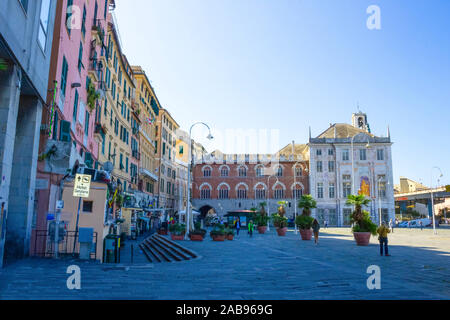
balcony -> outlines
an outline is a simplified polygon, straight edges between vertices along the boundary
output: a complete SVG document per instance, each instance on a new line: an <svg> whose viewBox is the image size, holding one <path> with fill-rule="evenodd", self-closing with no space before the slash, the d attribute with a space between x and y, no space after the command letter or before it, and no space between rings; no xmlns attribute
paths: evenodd
<svg viewBox="0 0 450 320"><path fill-rule="evenodd" d="M140 131L140 128L138 127L133 127L132 130L132 134L136 136L138 136Z"/></svg>
<svg viewBox="0 0 450 320"><path fill-rule="evenodd" d="M154 174L148 170L144 168L140 168L140 174L143 175L144 175L155 181L158 181L158 176Z"/></svg>
<svg viewBox="0 0 450 320"><path fill-rule="evenodd" d="M104 43L104 40L106 35L105 30L102 25L102 20L100 19L94 19L93 24L91 29L92 31L92 33L95 37L95 33L99 38L103 47L106 47Z"/></svg>
<svg viewBox="0 0 450 320"><path fill-rule="evenodd" d="M141 155L139 151L137 150L132 150L132 157L139 161L140 159L140 155Z"/></svg>

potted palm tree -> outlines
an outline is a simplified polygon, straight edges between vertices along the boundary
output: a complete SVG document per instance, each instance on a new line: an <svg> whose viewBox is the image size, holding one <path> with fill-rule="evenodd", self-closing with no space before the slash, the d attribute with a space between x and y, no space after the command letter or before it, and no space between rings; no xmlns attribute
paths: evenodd
<svg viewBox="0 0 450 320"><path fill-rule="evenodd" d="M377 225L371 221L369 212L362 209L363 206L368 206L371 200L363 194L357 195L349 195L346 204L356 207L351 217L351 221L353 226L352 229L356 243L360 246L366 246L369 244L371 235L377 235Z"/></svg>
<svg viewBox="0 0 450 320"><path fill-rule="evenodd" d="M260 209L254 220L256 220L255 221L257 228L259 234L264 234L267 230L267 225L270 219L265 210L266 202L261 202L260 205Z"/></svg>
<svg viewBox="0 0 450 320"><path fill-rule="evenodd" d="M234 231L230 228L226 228L225 231L226 235L226 239L231 241L232 240L234 239L234 235L235 235Z"/></svg>
<svg viewBox="0 0 450 320"><path fill-rule="evenodd" d="M213 241L225 241L226 235L225 226L221 224L216 224L210 233L211 238L212 236Z"/></svg>
<svg viewBox="0 0 450 320"><path fill-rule="evenodd" d="M171 239L174 240L184 240L184 237L186 229L186 224L176 223L169 226L169 230L171 234Z"/></svg>
<svg viewBox="0 0 450 320"><path fill-rule="evenodd" d="M311 210L317 207L317 203L315 199L310 195L303 195L301 199L299 200L298 205L299 208L302 209L302 215L298 216L295 222L299 229L302 240L311 240L312 236L312 231L311 229L314 218L311 217Z"/></svg>
<svg viewBox="0 0 450 320"><path fill-rule="evenodd" d="M194 224L194 230L189 232L189 237L191 241L203 241L207 231L206 230L201 228L201 224L202 223L198 222Z"/></svg>

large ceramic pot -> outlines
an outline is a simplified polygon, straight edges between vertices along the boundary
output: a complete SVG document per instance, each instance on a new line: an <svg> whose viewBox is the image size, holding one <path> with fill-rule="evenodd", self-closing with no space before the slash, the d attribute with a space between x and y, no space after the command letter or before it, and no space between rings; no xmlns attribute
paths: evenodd
<svg viewBox="0 0 450 320"><path fill-rule="evenodd" d="M213 242L214 241L225 241L226 235L212 235Z"/></svg>
<svg viewBox="0 0 450 320"><path fill-rule="evenodd" d="M184 240L184 235L179 235L171 234L171 239L174 241L179 241Z"/></svg>
<svg viewBox="0 0 450 320"><path fill-rule="evenodd" d="M354 232L354 237L358 246L368 246L370 241L371 233L369 232Z"/></svg>
<svg viewBox="0 0 450 320"><path fill-rule="evenodd" d="M234 235L228 235L227 234L226 239L232 241L234 239Z"/></svg>
<svg viewBox="0 0 450 320"><path fill-rule="evenodd" d="M193 241L203 241L204 239L204 237L200 234L190 234L190 240Z"/></svg>
<svg viewBox="0 0 450 320"><path fill-rule="evenodd" d="M259 233L260 234L264 234L267 230L267 226L258 226L257 229Z"/></svg>
<svg viewBox="0 0 450 320"><path fill-rule="evenodd" d="M285 236L288 229L287 227L283 228L279 228L275 229L277 230L278 236Z"/></svg>
<svg viewBox="0 0 450 320"><path fill-rule="evenodd" d="M300 229L300 231L301 239L305 241L308 241L312 239L312 233L313 235L312 229Z"/></svg>

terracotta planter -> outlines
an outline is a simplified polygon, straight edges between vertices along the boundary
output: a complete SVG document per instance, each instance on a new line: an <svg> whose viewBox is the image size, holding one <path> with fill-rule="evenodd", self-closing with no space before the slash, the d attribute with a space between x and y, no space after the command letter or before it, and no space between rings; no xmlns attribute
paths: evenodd
<svg viewBox="0 0 450 320"><path fill-rule="evenodd" d="M264 234L267 230L267 226L258 226L257 229L259 233L260 234Z"/></svg>
<svg viewBox="0 0 450 320"><path fill-rule="evenodd" d="M193 241L203 241L204 239L204 237L202 235L198 234L190 234L190 240Z"/></svg>
<svg viewBox="0 0 450 320"><path fill-rule="evenodd" d="M358 246L368 246L370 241L371 233L369 232L354 232L354 237Z"/></svg>
<svg viewBox="0 0 450 320"><path fill-rule="evenodd" d="M275 229L277 230L278 236L285 236L288 229L287 227L283 228L279 228Z"/></svg>
<svg viewBox="0 0 450 320"><path fill-rule="evenodd" d="M158 234L163 235L168 235L168 231L166 230L158 230Z"/></svg>
<svg viewBox="0 0 450 320"><path fill-rule="evenodd" d="M228 235L226 236L227 240L233 241L232 240L234 239L234 235Z"/></svg>
<svg viewBox="0 0 450 320"><path fill-rule="evenodd" d="M184 235L177 235L171 234L171 239L174 241L179 241L184 240Z"/></svg>
<svg viewBox="0 0 450 320"><path fill-rule="evenodd" d="M305 241L308 241L312 239L312 235L313 235L312 229L300 229L300 231L301 239Z"/></svg>
<svg viewBox="0 0 450 320"><path fill-rule="evenodd" d="M225 241L226 236L224 235L212 235L213 241Z"/></svg>

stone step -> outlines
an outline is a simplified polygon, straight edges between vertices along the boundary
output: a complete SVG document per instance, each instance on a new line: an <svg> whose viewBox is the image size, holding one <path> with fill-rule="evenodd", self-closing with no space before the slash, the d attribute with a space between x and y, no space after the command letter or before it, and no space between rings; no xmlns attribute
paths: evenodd
<svg viewBox="0 0 450 320"><path fill-rule="evenodd" d="M151 249L153 253L154 253L160 257L160 262L163 262L163 260L166 262L172 262L171 258L166 254L157 246L150 240L152 238L148 238L144 240L144 243L148 245Z"/></svg>
<svg viewBox="0 0 450 320"><path fill-rule="evenodd" d="M142 244L145 249L145 253L146 252L153 257L151 262L162 262L162 259L160 257L146 241L145 240Z"/></svg>
<svg viewBox="0 0 450 320"><path fill-rule="evenodd" d="M192 258L184 252L184 251L179 248L175 246L173 242L163 241L165 240L164 237L156 237L156 236L152 238L155 242L156 241L170 250L171 252L175 254L183 260L189 260Z"/></svg>
<svg viewBox="0 0 450 320"><path fill-rule="evenodd" d="M158 238L163 241L182 252L194 259L198 257L197 255L188 249L169 239L163 236L156 234L152 237Z"/></svg>
<svg viewBox="0 0 450 320"><path fill-rule="evenodd" d="M169 259L177 261L182 261L183 259L184 258L180 258L174 251L170 249L166 246L160 241L152 237L148 240L152 243L166 255Z"/></svg>

